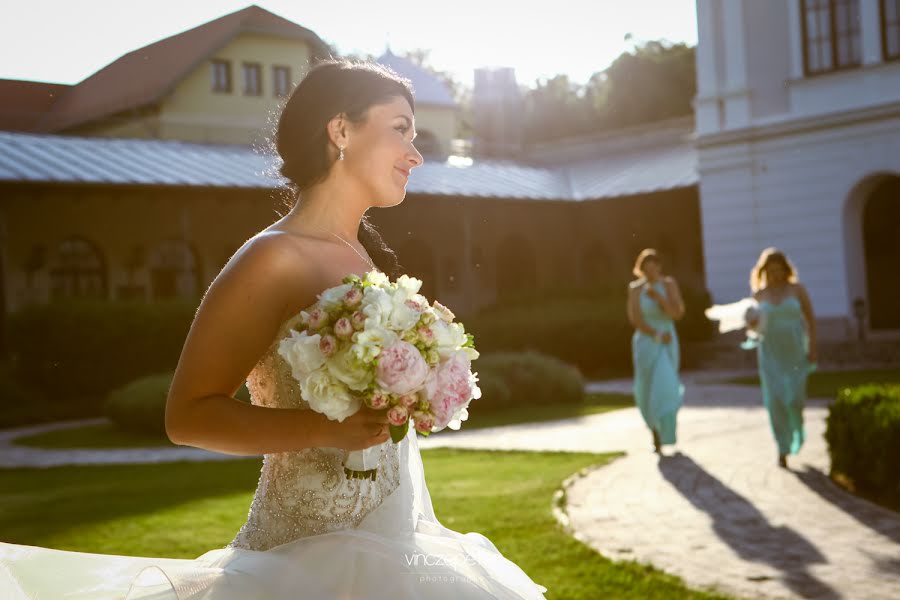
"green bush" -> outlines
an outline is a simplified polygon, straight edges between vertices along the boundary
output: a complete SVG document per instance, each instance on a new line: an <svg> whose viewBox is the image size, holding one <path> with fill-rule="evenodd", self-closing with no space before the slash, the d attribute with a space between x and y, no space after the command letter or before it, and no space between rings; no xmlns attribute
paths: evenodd
<svg viewBox="0 0 900 600"><path fill-rule="evenodd" d="M165 408L167 395L173 378L173 373L163 373L138 379L110 393L104 406L104 414L121 429L136 433L165 435ZM250 399L246 385L242 385L235 397L248 403Z"/></svg>
<svg viewBox="0 0 900 600"><path fill-rule="evenodd" d="M36 390L24 384L15 377L12 370L8 365L0 366L0 429L14 427L34 423L68 418L72 416L67 414L65 405L50 405L44 397Z"/></svg>
<svg viewBox="0 0 900 600"><path fill-rule="evenodd" d="M481 409L502 408L506 406L525 405L568 404L584 402L584 379L578 369L554 357L532 352L524 353L500 353L484 355L474 363L474 370L478 373L484 397L476 401ZM506 392L501 391L501 385L506 388Z"/></svg>
<svg viewBox="0 0 900 600"><path fill-rule="evenodd" d="M88 302L84 301L31 306L11 316L9 326L11 352L17 363L17 376L23 383L36 388L49 399L79 406L75 412L82 416L100 415L103 399L109 391L142 376L173 370L176 364L196 308L194 304L174 303L155 303Z"/></svg>
<svg viewBox="0 0 900 600"><path fill-rule="evenodd" d="M825 437L828 443L833 475L839 474L849 477L859 490L882 497L894 502L900 502L900 480L897 476L896 458L900 455L900 385L870 384L841 390L829 408Z"/></svg>

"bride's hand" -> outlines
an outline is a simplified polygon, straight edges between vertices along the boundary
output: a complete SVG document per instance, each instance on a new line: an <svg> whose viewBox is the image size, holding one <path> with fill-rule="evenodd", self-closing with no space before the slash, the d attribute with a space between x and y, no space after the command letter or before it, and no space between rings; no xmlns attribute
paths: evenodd
<svg viewBox="0 0 900 600"><path fill-rule="evenodd" d="M325 419L325 446L347 450L361 450L387 441L390 437L386 410L373 410L365 406L342 422L333 421Z"/></svg>

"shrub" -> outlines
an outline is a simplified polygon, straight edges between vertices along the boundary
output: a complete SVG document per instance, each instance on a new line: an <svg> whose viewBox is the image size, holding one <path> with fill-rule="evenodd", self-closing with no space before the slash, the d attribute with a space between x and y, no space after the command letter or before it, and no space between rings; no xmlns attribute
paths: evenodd
<svg viewBox="0 0 900 600"><path fill-rule="evenodd" d="M483 395L478 401L479 407L488 409L521 404L538 405L542 404L579 403L584 400L584 379L578 369L554 357L532 352L524 353L500 353L484 355L473 364L474 370L478 372Z"/></svg>
<svg viewBox="0 0 900 600"><path fill-rule="evenodd" d="M104 406L105 415L121 429L132 432L165 435L165 407L167 395L174 373L165 373L138 379L110 393ZM235 396L240 400L249 402L249 392L244 384Z"/></svg>
<svg viewBox="0 0 900 600"><path fill-rule="evenodd" d="M900 480L897 476L896 460L900 453L900 385L870 384L840 390L836 399L829 408L825 437L828 443L833 475L843 475L849 477L858 489L895 502L900 502Z"/></svg>

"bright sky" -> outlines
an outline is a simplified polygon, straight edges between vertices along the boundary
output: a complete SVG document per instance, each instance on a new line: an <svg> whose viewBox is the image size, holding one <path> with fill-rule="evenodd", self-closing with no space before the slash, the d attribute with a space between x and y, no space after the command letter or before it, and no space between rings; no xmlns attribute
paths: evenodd
<svg viewBox="0 0 900 600"><path fill-rule="evenodd" d="M382 54L388 42L395 53L418 48L431 50L430 63L436 68L450 72L458 79L471 85L473 69L480 66L513 66L521 84L563 73L581 84L637 41L659 39L696 44L695 0L557 0L553 1L470 0L403 2L396 0L257 0L255 4L312 30L342 53ZM0 0L0 77L75 84L127 52L250 5L247 0ZM624 41L627 33L632 34L632 42Z"/></svg>

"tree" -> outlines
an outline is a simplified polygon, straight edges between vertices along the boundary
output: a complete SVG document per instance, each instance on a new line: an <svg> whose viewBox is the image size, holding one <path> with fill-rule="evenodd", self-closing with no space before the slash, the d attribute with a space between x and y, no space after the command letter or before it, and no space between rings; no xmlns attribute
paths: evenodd
<svg viewBox="0 0 900 600"><path fill-rule="evenodd" d="M630 52L623 53L605 70L593 76L587 86L597 109L599 127L606 129L621 127L691 114L693 98L696 92L695 49L684 44L668 44L658 41L649 41Z"/></svg>

